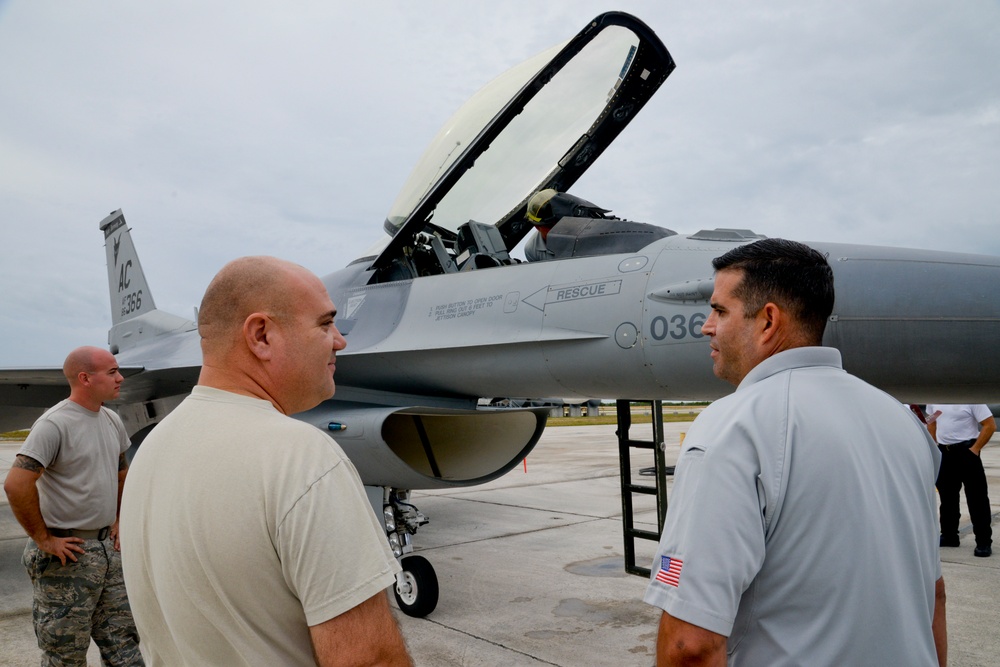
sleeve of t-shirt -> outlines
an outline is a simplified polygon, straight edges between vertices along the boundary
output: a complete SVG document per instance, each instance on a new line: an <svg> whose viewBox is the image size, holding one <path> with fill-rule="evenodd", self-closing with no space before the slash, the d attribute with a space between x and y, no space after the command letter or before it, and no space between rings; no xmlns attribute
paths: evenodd
<svg viewBox="0 0 1000 667"><path fill-rule="evenodd" d="M764 528L755 467L746 447L733 446L728 442L709 451L693 448L682 454L666 520L644 600L681 620L725 636L731 634L741 597L761 568L764 557Z"/></svg>
<svg viewBox="0 0 1000 667"><path fill-rule="evenodd" d="M370 504L352 467L347 461L341 461L315 482L295 504L278 527L277 544L285 578L290 588L300 599L308 625L313 626L338 616L383 590L395 581L395 574L400 568L388 546L383 530L377 523Z"/></svg>
<svg viewBox="0 0 1000 667"><path fill-rule="evenodd" d="M131 443L124 425L119 415L109 410L108 413L112 423L114 426L119 436L119 454L125 453L131 445Z"/></svg>
<svg viewBox="0 0 1000 667"><path fill-rule="evenodd" d="M58 455L61 439L58 427L46 418L35 423L18 453L29 457L37 461L44 467L49 467Z"/></svg>
<svg viewBox="0 0 1000 667"><path fill-rule="evenodd" d="M981 423L988 418L993 416L987 405L981 404L971 406L972 414L977 423Z"/></svg>

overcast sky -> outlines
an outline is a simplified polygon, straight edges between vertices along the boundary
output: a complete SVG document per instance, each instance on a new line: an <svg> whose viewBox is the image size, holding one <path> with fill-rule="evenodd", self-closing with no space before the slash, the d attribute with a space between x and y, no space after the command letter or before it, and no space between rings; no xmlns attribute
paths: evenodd
<svg viewBox="0 0 1000 667"><path fill-rule="evenodd" d="M272 254L301 263L322 276L344 266L379 239L388 208L428 141L468 96L509 67L576 33L596 14L611 9L628 10L652 26L679 65L662 89L572 192L625 217L688 232L722 226L797 239L932 248L1000 255L1000 4L993 0L803 2L799 0L693 3L670 0L476 3L451 0L336 2L257 2L0 0L0 350L0 367L60 365L68 350L79 344L105 345L110 311L100 219L122 207L158 307L190 318L211 276L228 260L245 254Z"/></svg>

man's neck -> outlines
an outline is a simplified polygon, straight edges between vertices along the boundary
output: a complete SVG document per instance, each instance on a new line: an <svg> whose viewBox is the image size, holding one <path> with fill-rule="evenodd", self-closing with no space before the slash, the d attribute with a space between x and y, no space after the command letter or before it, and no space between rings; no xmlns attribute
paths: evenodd
<svg viewBox="0 0 1000 667"><path fill-rule="evenodd" d="M249 376L240 372L234 372L226 369L205 364L202 368L197 385L208 387L235 394L268 401L280 412L285 413L281 406L274 398Z"/></svg>
<svg viewBox="0 0 1000 667"><path fill-rule="evenodd" d="M103 404L101 401L95 401L86 397L71 393L69 400L92 412L99 412Z"/></svg>

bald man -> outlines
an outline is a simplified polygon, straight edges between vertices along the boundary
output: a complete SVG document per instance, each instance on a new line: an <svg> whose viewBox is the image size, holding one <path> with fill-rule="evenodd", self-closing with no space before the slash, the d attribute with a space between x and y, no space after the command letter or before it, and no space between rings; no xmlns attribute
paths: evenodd
<svg viewBox="0 0 1000 667"><path fill-rule="evenodd" d="M31 539L24 550L23 561L33 585L33 618L37 641L42 653L41 665L86 665L86 655L92 636L106 665L142 665L137 634L125 590L118 539L118 515L121 493L128 467L124 454L131 444L120 417L102 404L117 397L123 379L113 354L97 347L82 347L70 352L62 368L71 388L71 396L45 412L34 424L5 480L4 488L14 515Z"/></svg>
<svg viewBox="0 0 1000 667"><path fill-rule="evenodd" d="M303 267L271 257L244 257L225 266L209 285L198 313L203 362L198 384L187 398L151 432L136 455L123 499L122 532L125 575L143 641L142 650L148 665L214 664L323 665L410 665L410 659L384 594L399 569L352 464L329 435L288 415L310 409L333 395L336 354L347 345L334 323L336 311L321 280Z"/></svg>

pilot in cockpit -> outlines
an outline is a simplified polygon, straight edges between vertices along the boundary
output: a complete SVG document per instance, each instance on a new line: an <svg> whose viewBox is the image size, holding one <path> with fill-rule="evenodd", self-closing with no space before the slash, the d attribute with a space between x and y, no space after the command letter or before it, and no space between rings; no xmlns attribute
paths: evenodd
<svg viewBox="0 0 1000 667"><path fill-rule="evenodd" d="M530 262L552 259L555 255L547 248L546 239L549 231L558 220L551 210L550 201L558 192L553 189L544 189L534 194L529 201L526 210L526 218L535 226L536 231L526 242L524 248L525 258Z"/></svg>

